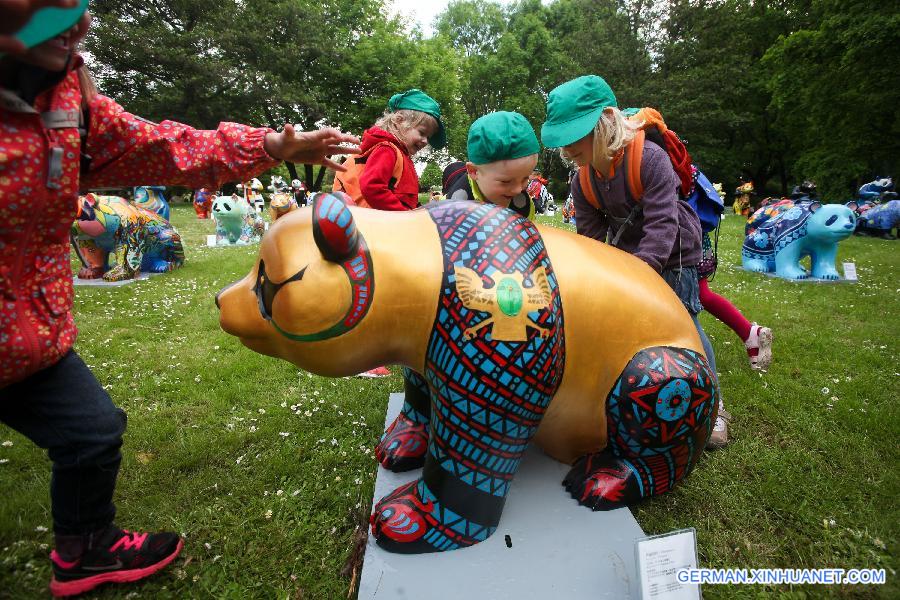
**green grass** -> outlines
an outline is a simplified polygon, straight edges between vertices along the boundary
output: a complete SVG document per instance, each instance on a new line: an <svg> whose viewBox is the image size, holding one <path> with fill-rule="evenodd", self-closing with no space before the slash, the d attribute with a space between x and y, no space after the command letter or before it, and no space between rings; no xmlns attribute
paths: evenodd
<svg viewBox="0 0 900 600"><path fill-rule="evenodd" d="M190 205L177 205L172 219L187 242L187 264L176 272L114 289L77 288L75 309L80 332L77 349L130 418L117 494L118 523L130 528L175 530L186 534L186 548L172 568L136 586L101 588L89 598L345 598L351 581L339 573L351 551L354 529L370 508L375 470L372 448L381 434L388 392L401 390L399 375L385 380L327 379L300 372L290 364L253 353L219 330L213 296L220 288L248 272L257 248L210 249L202 246L213 222L196 220ZM740 339L708 315L701 317L716 349L723 393L731 413L734 443L725 450L706 454L693 474L672 493L637 506L635 516L648 534L695 526L702 567L872 567L888 569L887 587L704 587L706 598L897 598L898 506L898 404L898 254L900 242L855 237L840 244L839 260L857 263L859 284L797 284L745 272L739 268L742 225L735 216L724 222L720 243L720 268L711 287L737 304L748 317L775 330L775 361L766 375L750 371ZM0 432L0 468L0 597L44 598L50 571L49 461L30 441L6 428ZM542 221L563 227L560 214Z"/></svg>

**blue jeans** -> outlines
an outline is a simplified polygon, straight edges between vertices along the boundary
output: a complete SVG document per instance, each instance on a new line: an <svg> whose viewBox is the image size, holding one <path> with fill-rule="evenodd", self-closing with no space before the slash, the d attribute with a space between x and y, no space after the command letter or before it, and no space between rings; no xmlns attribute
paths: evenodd
<svg viewBox="0 0 900 600"><path fill-rule="evenodd" d="M664 279L676 293L690 314L699 336L710 367L713 375L717 379L715 356L710 342L697 317L702 308L699 297L698 271L696 267L682 267L663 270L661 274Z"/></svg>
<svg viewBox="0 0 900 600"><path fill-rule="evenodd" d="M61 535L87 534L103 529L114 520L115 508L112 499L121 459L120 449L127 420L125 412L114 406L109 396L86 365L73 350L60 361L22 381L0 389L0 420L48 451L48 455L53 464L50 490L54 531Z"/></svg>

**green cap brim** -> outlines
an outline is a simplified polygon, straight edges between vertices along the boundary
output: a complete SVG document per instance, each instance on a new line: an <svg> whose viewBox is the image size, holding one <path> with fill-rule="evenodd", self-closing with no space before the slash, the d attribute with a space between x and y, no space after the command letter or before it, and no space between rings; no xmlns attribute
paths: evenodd
<svg viewBox="0 0 900 600"><path fill-rule="evenodd" d="M444 126L440 118L435 117L438 124L438 131L432 136L428 140L430 146L436 149L440 149L446 146L446 134Z"/></svg>
<svg viewBox="0 0 900 600"><path fill-rule="evenodd" d="M45 8L35 12L29 22L14 35L28 48L31 48L52 38L66 31L75 25L87 9L88 0L81 0L78 6L71 9Z"/></svg>
<svg viewBox="0 0 900 600"><path fill-rule="evenodd" d="M541 128L541 140L544 146L550 148L559 148L568 145L585 137L591 132L602 114L605 107L601 107L562 123L553 123L545 122Z"/></svg>

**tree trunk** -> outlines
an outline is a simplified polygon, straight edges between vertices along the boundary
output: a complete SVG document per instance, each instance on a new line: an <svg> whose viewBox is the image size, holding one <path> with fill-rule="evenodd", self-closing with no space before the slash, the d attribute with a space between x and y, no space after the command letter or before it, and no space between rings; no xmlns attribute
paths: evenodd
<svg viewBox="0 0 900 600"><path fill-rule="evenodd" d="M289 173L291 181L295 179L299 179L297 171L295 164L287 161L285 161L285 164Z"/></svg>
<svg viewBox="0 0 900 600"><path fill-rule="evenodd" d="M318 173L315 180L314 187L311 189L316 192L321 191L322 182L325 174L326 169L325 166L320 166Z"/></svg>

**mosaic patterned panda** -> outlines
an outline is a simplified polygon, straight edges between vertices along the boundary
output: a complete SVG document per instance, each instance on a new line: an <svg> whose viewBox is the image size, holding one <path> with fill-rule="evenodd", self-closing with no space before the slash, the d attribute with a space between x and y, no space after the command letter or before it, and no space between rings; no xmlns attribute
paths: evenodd
<svg viewBox="0 0 900 600"><path fill-rule="evenodd" d="M555 228L540 229L514 212L488 204L447 201L402 214L347 207L338 197L321 193L312 205L279 218L262 242L259 261L248 276L223 290L217 297L222 327L254 351L286 359L305 369L327 376L346 376L386 363L406 366L408 402L378 447L379 461L396 470L423 467L421 477L383 497L374 507L370 525L377 542L390 551L409 553L444 551L476 544L494 533L523 452L532 439L554 458L573 465L564 484L580 503L595 509L616 508L669 490L695 466L714 422L718 391L689 315L666 283L642 261L608 246Z"/></svg>

